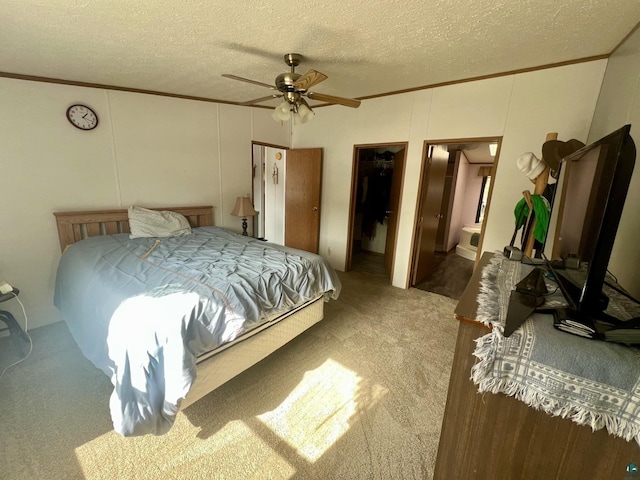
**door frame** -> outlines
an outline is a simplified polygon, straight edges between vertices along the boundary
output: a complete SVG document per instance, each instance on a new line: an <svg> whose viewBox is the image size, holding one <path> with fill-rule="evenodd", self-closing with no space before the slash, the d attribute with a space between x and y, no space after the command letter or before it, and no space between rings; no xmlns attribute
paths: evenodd
<svg viewBox="0 0 640 480"><path fill-rule="evenodd" d="M476 256L474 267L478 264L481 255L486 226L486 219L488 219L495 182L496 173L501 151L503 136L494 136L490 137L473 137L446 139L424 140L423 145L418 189L415 201L412 242L411 247L411 253L407 273L406 284L407 288L413 286L414 275L417 259L417 249L418 225L421 202L424 190L428 183L425 175L428 170L427 157L428 150L430 146L435 145L467 143L479 143L494 142L498 145L491 172L491 180L487 202L485 209L485 220L482 225Z"/></svg>
<svg viewBox="0 0 640 480"><path fill-rule="evenodd" d="M255 175L254 166L255 168L254 148L255 146L272 148L284 150L289 150L291 147L282 146L274 144L251 140L251 173L252 177L251 186L251 200L255 206L255 195L254 184L253 179ZM253 217L252 222L251 220L253 234L255 235L256 229L256 217Z"/></svg>
<svg viewBox="0 0 640 480"><path fill-rule="evenodd" d="M356 197L358 186L359 160L359 150L374 149L397 146L403 146L405 151L404 160L404 166L400 183L400 192L399 196L397 214L399 218L401 212L402 196L404 185L409 143L408 141L399 141L397 142L389 142L365 144L354 144L352 159L351 185L347 239L346 253L345 258L345 272L351 271L352 265L353 236L354 230L356 203ZM389 278L389 284L392 284L395 265L396 255L394 251ZM396 222L396 229L395 244L397 245L398 234L397 234L400 222Z"/></svg>
<svg viewBox="0 0 640 480"><path fill-rule="evenodd" d="M291 149L289 147L257 141L251 141L251 165L252 179L253 177L253 168L255 164L255 160L253 152L254 152L254 146L267 147L278 149L287 150ZM253 181L251 184L251 198L253 201L254 195Z"/></svg>

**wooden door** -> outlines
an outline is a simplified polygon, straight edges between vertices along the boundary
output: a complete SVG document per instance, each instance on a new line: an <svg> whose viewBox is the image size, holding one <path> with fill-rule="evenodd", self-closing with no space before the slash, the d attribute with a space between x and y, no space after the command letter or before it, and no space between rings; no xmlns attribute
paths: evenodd
<svg viewBox="0 0 640 480"><path fill-rule="evenodd" d="M436 244L438 226L442 216L440 213L449 154L445 146L433 145L428 148L427 167L424 171L421 183L421 198L416 229L416 247L414 251L414 264L412 285L418 284L425 280L433 273L434 263L434 256Z"/></svg>
<svg viewBox="0 0 640 480"><path fill-rule="evenodd" d="M384 265L387 272L392 273L392 269L396 243L397 229L399 214L400 198L402 183L406 148L394 154L394 163L392 181L390 193L389 206L387 213L387 231L384 256Z"/></svg>
<svg viewBox="0 0 640 480"><path fill-rule="evenodd" d="M437 235L436 252L447 252L448 250L450 227L456 189L457 172L460 156L460 150L456 154L455 162L451 160L451 154L447 167L440 213L442 216L439 223Z"/></svg>
<svg viewBox="0 0 640 480"><path fill-rule="evenodd" d="M322 171L322 148L313 149L289 149L286 153L285 206L285 245L318 254L319 246L320 210Z"/></svg>

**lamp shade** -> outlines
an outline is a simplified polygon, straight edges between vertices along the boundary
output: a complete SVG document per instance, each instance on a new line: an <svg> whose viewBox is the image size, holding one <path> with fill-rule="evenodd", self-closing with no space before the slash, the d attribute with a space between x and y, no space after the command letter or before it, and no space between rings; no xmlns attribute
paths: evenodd
<svg viewBox="0 0 640 480"><path fill-rule="evenodd" d="M315 114L306 101L297 93L291 97L284 100L276 107L272 113L272 118L278 122L283 122L289 120L293 115L294 124L304 124L313 118Z"/></svg>
<svg viewBox="0 0 640 480"><path fill-rule="evenodd" d="M297 115L298 113L300 123L303 124L307 122L309 120L314 117L315 114L304 100L302 100L300 106L299 104Z"/></svg>
<svg viewBox="0 0 640 480"><path fill-rule="evenodd" d="M277 121L287 121L290 117L290 104L285 100L277 106L271 116Z"/></svg>
<svg viewBox="0 0 640 480"><path fill-rule="evenodd" d="M254 216L258 213L254 209L251 199L248 197L237 197L235 205L231 215L241 217L245 217Z"/></svg>

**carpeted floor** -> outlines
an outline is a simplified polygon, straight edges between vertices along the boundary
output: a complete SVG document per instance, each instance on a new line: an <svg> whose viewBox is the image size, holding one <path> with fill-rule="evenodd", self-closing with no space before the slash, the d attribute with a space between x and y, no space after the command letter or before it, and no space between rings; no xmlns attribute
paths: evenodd
<svg viewBox="0 0 640 480"><path fill-rule="evenodd" d="M415 288L445 296L458 300L462 294L473 273L474 261L465 258L458 255L453 252L447 253L436 253L434 261L434 271L430 278L423 282L415 286Z"/></svg>
<svg viewBox="0 0 640 480"><path fill-rule="evenodd" d="M414 287L421 290L439 294L456 300L460 298L473 272L474 262L458 255L454 252L444 253L436 252L434 259L434 271L428 279ZM358 251L354 251L352 259L352 270L379 277L381 281L390 282L390 274L384 269L384 256Z"/></svg>
<svg viewBox="0 0 640 480"><path fill-rule="evenodd" d="M354 251L352 255L352 265L351 263L352 270L362 273L379 277L383 277L386 283L390 283L390 273L386 271L384 264L384 256L367 252L359 251ZM383 282L383 278L379 279Z"/></svg>
<svg viewBox="0 0 640 480"><path fill-rule="evenodd" d="M112 431L107 402L112 389L109 380L81 356L63 322L33 330L34 350L29 358L0 377L0 478L7 479L386 479L425 479L432 478L458 324L453 318L455 300L416 289L402 290L388 286L385 277L352 272L341 275L344 285L340 299L326 304L325 319L266 359L179 414L173 429L163 437L122 438ZM0 370L16 359L11 340L0 338Z"/></svg>

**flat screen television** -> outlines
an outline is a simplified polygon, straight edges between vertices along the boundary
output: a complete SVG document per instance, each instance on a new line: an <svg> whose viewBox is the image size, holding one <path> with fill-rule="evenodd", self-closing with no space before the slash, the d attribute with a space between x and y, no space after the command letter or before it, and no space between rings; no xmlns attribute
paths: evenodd
<svg viewBox="0 0 640 480"><path fill-rule="evenodd" d="M572 311L580 316L595 319L602 318L601 314L607 307L607 298L603 292L608 266L630 183L636 157L636 150L634 142L630 135L630 124L621 128L570 155L563 160L564 177L559 206L559 214L553 251L553 258L570 259L574 262L579 261L579 269L553 270L560 287Z"/></svg>

